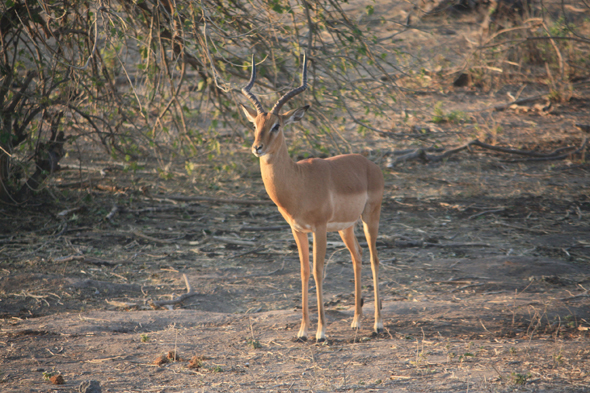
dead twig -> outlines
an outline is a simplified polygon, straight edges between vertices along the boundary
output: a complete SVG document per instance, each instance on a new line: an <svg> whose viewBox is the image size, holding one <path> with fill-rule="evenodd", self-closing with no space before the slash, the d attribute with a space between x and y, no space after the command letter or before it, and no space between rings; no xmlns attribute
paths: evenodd
<svg viewBox="0 0 590 393"><path fill-rule="evenodd" d="M143 208L131 210L132 209L124 209L122 210L126 213L138 214L143 213L153 213L166 212L176 210L185 209L188 207L185 205L183 206L151 206Z"/></svg>
<svg viewBox="0 0 590 393"><path fill-rule="evenodd" d="M569 301L577 299L586 297L590 297L590 291L588 290L587 290L581 294L575 295L568 297L562 298L559 300L564 301Z"/></svg>
<svg viewBox="0 0 590 393"><path fill-rule="evenodd" d="M75 212L81 209L80 207L74 207L76 208L67 209L60 212L55 216L60 217L64 217L70 214L71 213Z"/></svg>
<svg viewBox="0 0 590 393"><path fill-rule="evenodd" d="M96 265L113 266L117 265L117 263L112 262L95 258L89 257L82 254L75 254L69 256L57 258L52 259L53 262L62 263L69 262L77 260Z"/></svg>
<svg viewBox="0 0 590 393"><path fill-rule="evenodd" d="M500 208L502 209L497 209L485 211L469 216L468 219L473 219L478 217L481 216L489 214L497 213L505 211L505 208Z"/></svg>
<svg viewBox="0 0 590 393"><path fill-rule="evenodd" d="M489 244L485 243L434 243L422 241L421 240L415 241L405 241L395 240L395 246L400 248L421 247L436 247L441 248L464 247L493 247Z"/></svg>
<svg viewBox="0 0 590 393"><path fill-rule="evenodd" d="M68 228L68 223L66 222L64 222L63 228L56 234L53 236L57 238L64 234L67 230Z"/></svg>
<svg viewBox="0 0 590 393"><path fill-rule="evenodd" d="M231 198L219 198L199 196L189 196L191 197L183 196L163 196L163 198L175 201L186 202L199 201L215 203L224 204L235 204L258 205L270 205L275 204L270 200L254 200Z"/></svg>
<svg viewBox="0 0 590 393"><path fill-rule="evenodd" d="M57 263L66 262L70 262L76 260L80 260L84 261L85 260L85 256L83 255L77 254L75 255L71 255L66 257L54 258L53 257L52 261Z"/></svg>
<svg viewBox="0 0 590 393"><path fill-rule="evenodd" d="M246 246L255 246L258 244L255 242L249 241L236 239L228 238L213 236L213 239L224 243L237 245Z"/></svg>
<svg viewBox="0 0 590 393"><path fill-rule="evenodd" d="M277 226L257 227L251 227L245 226L240 228L240 231L277 231L285 229L289 229L291 227L288 225L275 225Z"/></svg>
<svg viewBox="0 0 590 393"><path fill-rule="evenodd" d="M400 156L409 154L413 153L417 149L404 149L402 150L395 150L388 152L384 153L385 156L391 155L396 156ZM439 153L444 151L444 148L437 148L431 147L429 148L424 148L423 150L427 152L434 152Z"/></svg>
<svg viewBox="0 0 590 393"><path fill-rule="evenodd" d="M183 278L186 284L187 292L179 297L169 300L149 301L148 303L152 308L156 309L165 306L178 304L191 297L198 295L199 293L194 291L191 286L186 275L187 274L183 274Z"/></svg>
<svg viewBox="0 0 590 393"><path fill-rule="evenodd" d="M471 288L474 287L479 287L485 285L484 283L473 283L475 284L470 284L455 288L452 291L451 289L451 293L465 289Z"/></svg>
<svg viewBox="0 0 590 393"><path fill-rule="evenodd" d="M237 254L229 257L228 259L232 259L255 253L256 253L265 249L265 248L263 245L262 247L258 247L252 250L247 251L242 253Z"/></svg>
<svg viewBox="0 0 590 393"><path fill-rule="evenodd" d="M136 237L156 243L165 244L169 244L177 242L178 239L161 239L146 235L138 231L135 231L131 233Z"/></svg>
<svg viewBox="0 0 590 393"><path fill-rule="evenodd" d="M95 184L99 182L99 181L103 179L99 177L95 177L93 178L81 179L76 181L68 182L57 182L50 184L53 186L59 188L79 187L78 188L88 187L92 184Z"/></svg>
<svg viewBox="0 0 590 393"><path fill-rule="evenodd" d="M491 364L492 368L495 370L498 375L500 379L500 380L504 381L504 377L498 369L495 364Z"/></svg>
<svg viewBox="0 0 590 393"><path fill-rule="evenodd" d="M111 221L115 215L116 215L119 210L119 207L116 205L114 205L111 210L104 219Z"/></svg>
<svg viewBox="0 0 590 393"><path fill-rule="evenodd" d="M531 228L528 228L520 226L513 225L501 222L495 222L494 224L500 225L506 227L519 230L531 232L533 233L546 234L550 233L549 231Z"/></svg>

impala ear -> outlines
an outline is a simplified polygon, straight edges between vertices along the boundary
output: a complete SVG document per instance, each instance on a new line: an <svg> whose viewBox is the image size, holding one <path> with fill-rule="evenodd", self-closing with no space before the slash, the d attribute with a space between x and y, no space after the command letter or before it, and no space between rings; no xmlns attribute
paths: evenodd
<svg viewBox="0 0 590 393"><path fill-rule="evenodd" d="M255 123L256 115L257 117L257 112L254 110L240 103L240 105L243 111L247 118L250 122Z"/></svg>
<svg viewBox="0 0 590 393"><path fill-rule="evenodd" d="M296 109L287 112L281 115L281 116L283 120L283 124L285 125L301 120L306 112L310 107L311 106L307 105L306 106Z"/></svg>

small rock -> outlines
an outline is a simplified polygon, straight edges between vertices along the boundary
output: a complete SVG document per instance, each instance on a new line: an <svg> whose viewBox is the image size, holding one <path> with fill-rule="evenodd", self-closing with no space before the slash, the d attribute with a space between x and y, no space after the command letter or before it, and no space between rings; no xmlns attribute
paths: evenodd
<svg viewBox="0 0 590 393"><path fill-rule="evenodd" d="M171 361L183 361L183 359L175 352L177 351L169 351L167 355L168 360Z"/></svg>
<svg viewBox="0 0 590 393"><path fill-rule="evenodd" d="M66 383L62 375L55 375L50 377L50 382L53 384L58 385Z"/></svg>
<svg viewBox="0 0 590 393"><path fill-rule="evenodd" d="M152 363L158 366L161 366L169 362L167 355L160 355L162 356L157 357Z"/></svg>
<svg viewBox="0 0 590 393"><path fill-rule="evenodd" d="M202 364L202 363L201 359L197 356L195 355L189 362L187 366L189 368L193 369L197 369L201 368Z"/></svg>
<svg viewBox="0 0 590 393"><path fill-rule="evenodd" d="M452 84L456 87L462 87L469 86L472 82L471 77L472 76L466 73L460 73L455 79Z"/></svg>
<svg viewBox="0 0 590 393"><path fill-rule="evenodd" d="M82 382L79 387L79 392L82 393L102 393L102 390L99 381L92 380L88 380Z"/></svg>

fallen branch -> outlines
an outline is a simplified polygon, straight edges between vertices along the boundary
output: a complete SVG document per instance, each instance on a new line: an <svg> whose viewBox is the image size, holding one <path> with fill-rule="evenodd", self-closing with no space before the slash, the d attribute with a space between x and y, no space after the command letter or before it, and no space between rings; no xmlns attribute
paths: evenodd
<svg viewBox="0 0 590 393"><path fill-rule="evenodd" d="M526 161L543 161L564 159L585 149L587 144L587 138L584 138L581 146L575 150L564 154L559 154L566 150L574 149L574 146L562 147L548 153L542 153L534 151L515 149L491 145L480 141L476 139L458 147L447 151L439 155L428 154L426 149L419 148L411 152L397 157L393 159L388 163L387 167L392 168L396 165L401 162L419 159L425 162L438 162L447 158L454 154L466 149L476 146L489 150L510 154L528 156L533 158L526 159ZM514 160L509 162L518 162L523 160Z"/></svg>
<svg viewBox="0 0 590 393"><path fill-rule="evenodd" d="M574 151L560 155L552 156L539 157L519 160L513 160L508 162L536 161L541 161L558 160L565 159L573 155L581 152L586 148L587 142L588 137L585 137L580 147ZM557 149L559 150L563 150L567 148L560 148L562 149ZM568 149L574 147L567 147Z"/></svg>
<svg viewBox="0 0 590 393"><path fill-rule="evenodd" d="M400 162L408 161L413 160L418 158L424 162L436 162L441 161L446 158L456 153L466 149L472 145L474 141L458 147L454 149L449 150L439 155L432 155L427 153L427 150L421 148L417 149L410 153L403 155L399 156L392 160L387 164L387 167L392 168Z"/></svg>
<svg viewBox="0 0 590 393"><path fill-rule="evenodd" d="M559 148L551 152L547 153L541 153L534 151L507 148L488 144L475 139L474 141L470 142L470 145L478 146L486 149L505 153L535 157L540 157L544 158L551 157L556 157L560 153L565 150L573 149L576 146L571 146Z"/></svg>
<svg viewBox="0 0 590 393"><path fill-rule="evenodd" d="M193 291L191 286L186 275L187 274L183 274L183 278L186 284L187 292L184 294L174 299L169 300L151 301L147 302L151 307L155 309L159 308L163 306L172 305L178 304L191 297L198 295L200 293Z"/></svg>
<svg viewBox="0 0 590 393"><path fill-rule="evenodd" d="M524 98L512 101L508 103L497 105L492 108L496 111L502 111L508 108L513 105L519 105L528 103L536 101L541 99L545 99L547 95L545 94L541 94L543 95L538 95L526 98Z"/></svg>

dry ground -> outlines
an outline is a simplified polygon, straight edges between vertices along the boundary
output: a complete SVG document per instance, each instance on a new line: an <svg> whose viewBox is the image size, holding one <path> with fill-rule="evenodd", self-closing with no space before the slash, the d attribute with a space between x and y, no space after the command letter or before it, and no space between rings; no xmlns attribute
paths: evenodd
<svg viewBox="0 0 590 393"><path fill-rule="evenodd" d="M177 195L265 201L265 193L254 162L241 144L225 141L224 152L240 158L244 164L223 172L204 159L190 176L182 170L184 162L172 162L173 180L159 180L153 162L136 171L105 159L90 149L76 153L87 157L80 162L74 153L63 163L69 166L51 184L45 195L56 202L39 201L20 209L0 206L0 390L4 392L74 392L83 380L99 380L104 392L274 391L367 391L448 392L489 391L590 392L590 166L581 154L557 161L534 161L475 148L457 154L443 162L429 165L412 161L387 168L387 151L419 146L455 147L476 137L501 145L547 152L568 145L579 146L586 135L573 124L590 122L590 98L583 88L566 104L554 104L549 111L515 109L499 112L488 109L507 100L505 93L532 95L544 90L542 85L504 85L491 93L468 88L414 96L409 107L416 114L411 124L394 128L395 138L349 135L355 149L366 152L384 168L386 188L378 247L382 263L380 277L386 333L372 335L372 289L368 265L363 271L364 329L352 332L353 275L349 256L336 234L330 234L325 281L329 341L322 343L293 341L300 323L300 285L298 255L291 234L273 205L202 201L178 201ZM442 99L445 111L465 110L463 122L432 124L429 109ZM151 301L171 299L185 293L184 273L196 294L170 310L150 308ZM449 48L460 44L438 26L425 22L420 27L436 39L448 38ZM43 377L60 372L66 384L52 385ZM174 350L178 358L156 366L155 359ZM105 218L115 204L120 208L111 220ZM186 367L193 356L198 358L193 368Z"/></svg>

